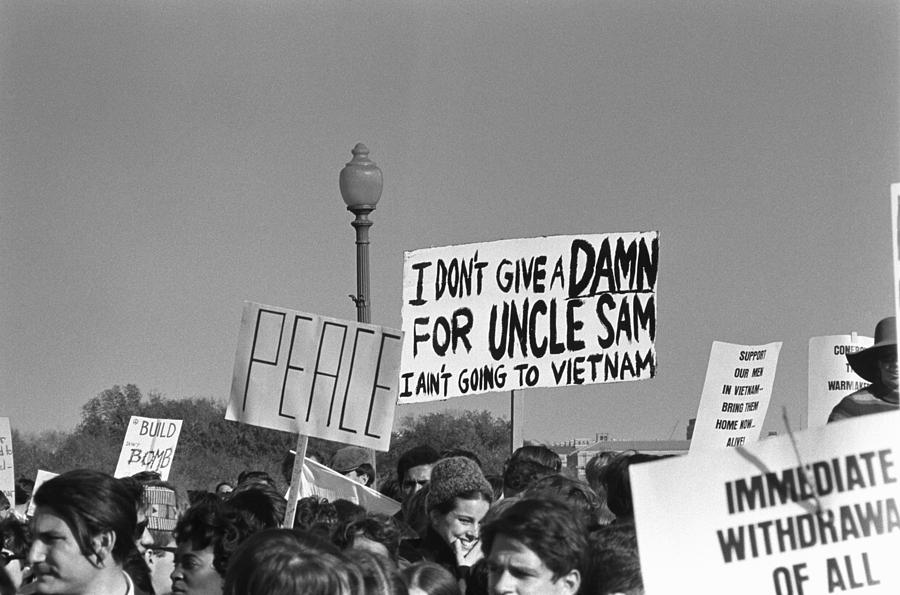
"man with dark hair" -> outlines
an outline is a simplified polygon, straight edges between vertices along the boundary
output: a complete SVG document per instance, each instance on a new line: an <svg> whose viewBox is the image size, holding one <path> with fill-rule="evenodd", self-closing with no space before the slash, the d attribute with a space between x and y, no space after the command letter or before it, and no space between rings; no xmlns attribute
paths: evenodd
<svg viewBox="0 0 900 595"><path fill-rule="evenodd" d="M32 525L33 543L29 553L29 562L35 576L35 592L49 594L62 593L74 595L102 594L115 595L134 595L135 587L123 568L124 561L136 548L133 540L136 524L136 507L134 497L121 482L104 473L87 470L74 470L44 482L33 497L36 509Z"/></svg>
<svg viewBox="0 0 900 595"><path fill-rule="evenodd" d="M589 569L586 573L584 591L593 595L643 595L643 587L635 528L633 523L615 523L600 528L591 534L589 540Z"/></svg>
<svg viewBox="0 0 900 595"><path fill-rule="evenodd" d="M525 498L511 505L482 530L482 547L487 560L488 582L490 592L496 595L573 595L578 592L584 571L587 551L587 531L577 514L563 502L545 498Z"/></svg>
<svg viewBox="0 0 900 595"><path fill-rule="evenodd" d="M397 464L397 477L403 500L424 488L430 480L432 467L440 458L439 453L432 447L425 445L419 445L408 450L399 457Z"/></svg>
<svg viewBox="0 0 900 595"><path fill-rule="evenodd" d="M370 451L364 448L356 446L347 446L336 451L331 460L330 467L339 473L367 487L375 488L375 470L371 463L372 457Z"/></svg>

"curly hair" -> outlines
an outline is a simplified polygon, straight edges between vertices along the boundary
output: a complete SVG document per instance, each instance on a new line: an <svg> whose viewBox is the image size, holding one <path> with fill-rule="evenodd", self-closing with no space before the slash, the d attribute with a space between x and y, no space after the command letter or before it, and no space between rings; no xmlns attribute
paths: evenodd
<svg viewBox="0 0 900 595"><path fill-rule="evenodd" d="M224 577L230 558L237 548L252 532L253 528L242 513L227 503L216 499L208 499L188 508L177 524L175 530L176 544L189 543L194 550L201 550L211 546L214 555L213 566L218 573Z"/></svg>

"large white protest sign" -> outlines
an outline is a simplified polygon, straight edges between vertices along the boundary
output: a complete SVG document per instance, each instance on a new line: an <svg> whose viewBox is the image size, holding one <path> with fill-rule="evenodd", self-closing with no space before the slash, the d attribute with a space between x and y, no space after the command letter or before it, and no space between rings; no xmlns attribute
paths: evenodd
<svg viewBox="0 0 900 595"><path fill-rule="evenodd" d="M167 480L170 472L183 420L160 419L131 416L123 442L114 477L126 477L142 471L158 472L163 480Z"/></svg>
<svg viewBox="0 0 900 595"><path fill-rule="evenodd" d="M790 435L782 435L738 449L711 450L676 458L631 466L629 470L644 586L648 595L679 593L728 593L732 595L814 595L849 592L868 595L900 593L900 511L897 501L900 496L900 412L888 412L845 420L796 434L796 452Z"/></svg>
<svg viewBox="0 0 900 595"><path fill-rule="evenodd" d="M11 507L15 505L15 481L13 451L10 422L8 417L0 417L0 490L8 498Z"/></svg>
<svg viewBox="0 0 900 595"><path fill-rule="evenodd" d="M245 303L242 320L226 419L381 450L388 450L397 397L402 332L374 325L348 321L254 303Z"/></svg>
<svg viewBox="0 0 900 595"><path fill-rule="evenodd" d="M38 470L35 478L31 496L29 499L26 511L26 517L30 518L33 517L36 507L34 503L34 495L43 483L56 476L59 474L44 470Z"/></svg>
<svg viewBox="0 0 900 595"><path fill-rule="evenodd" d="M716 448L740 446L756 441L760 434L770 400L781 342L777 342L764 345L739 345L715 341L712 345L709 362L691 442L691 452L703 448Z"/></svg>
<svg viewBox="0 0 900 595"><path fill-rule="evenodd" d="M809 338L808 403L807 428L818 427L826 424L831 411L843 397L870 384L858 376L851 368L847 361L846 355L867 348L873 344L873 338L853 334L851 335L834 335Z"/></svg>
<svg viewBox="0 0 900 595"><path fill-rule="evenodd" d="M656 291L658 260L658 234L654 232L543 237L424 249L405 253L402 317L405 334L401 372L400 402L420 402L471 394L528 388L564 386L645 379L655 375Z"/></svg>
<svg viewBox="0 0 900 595"><path fill-rule="evenodd" d="M300 485L299 497L315 496L332 502L338 499L344 499L359 505L371 512L392 515L400 511L400 503L337 472L312 460L305 459L302 471L302 481Z"/></svg>

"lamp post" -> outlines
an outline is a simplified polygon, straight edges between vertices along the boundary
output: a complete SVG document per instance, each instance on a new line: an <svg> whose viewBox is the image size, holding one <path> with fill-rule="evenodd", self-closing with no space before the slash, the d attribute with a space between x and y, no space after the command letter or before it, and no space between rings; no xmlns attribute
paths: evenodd
<svg viewBox="0 0 900 595"><path fill-rule="evenodd" d="M366 323L370 323L369 278L369 228L373 223L368 216L376 207L381 195L383 186L382 172L373 161L368 158L369 150L364 144L358 143L351 151L353 157L340 172L339 178L341 195L347 207L356 217L351 223L356 232L357 294L349 296L357 306L357 321Z"/></svg>

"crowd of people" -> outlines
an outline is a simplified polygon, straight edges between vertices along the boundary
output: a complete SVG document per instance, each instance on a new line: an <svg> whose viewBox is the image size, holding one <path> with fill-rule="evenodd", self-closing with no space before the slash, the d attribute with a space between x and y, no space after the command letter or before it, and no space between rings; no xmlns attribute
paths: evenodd
<svg viewBox="0 0 900 595"><path fill-rule="evenodd" d="M398 595L569 594L643 593L627 476L629 464L649 457L632 452L602 454L589 461L586 482L564 475L558 455L545 446L528 445L517 449L506 463L502 477L485 477L477 454L463 450L440 452L424 444L400 455L395 475L381 489L402 503L395 516L372 512L347 499L301 498L292 522L285 518L286 496L267 473L248 469L233 481L223 479L212 492L185 490L148 471L122 479L89 469L72 470L45 481L32 495L30 482L20 481L15 502L0 514L1 553L0 594L213 595L361 594ZM329 466L353 480L374 487L375 474L362 449L350 447L337 451ZM293 454L286 456L283 467L288 482L293 465ZM29 500L33 514L23 514Z"/></svg>
<svg viewBox="0 0 900 595"><path fill-rule="evenodd" d="M484 476L478 454L463 450L439 452L424 444L400 454L395 475L378 487L368 451L351 445L335 452L329 467L353 481L381 491L402 503L395 516L371 511L347 499L301 498L292 519L286 518L287 500L268 473L252 469L219 483L213 491L186 491L147 471L125 479L88 469L69 471L44 482L35 491L29 479L19 479L13 504L0 493L0 595L37 593L79 595L576 595L643 594L629 468L662 457L633 451L599 453L586 464L584 481L565 475L558 455L545 446L527 445L516 450L506 462L501 476ZM835 409L831 421L897 409L898 374L895 318L879 322L874 346L846 356L851 367L873 384L848 396ZM290 484L295 455L289 452L282 463L283 478Z"/></svg>

